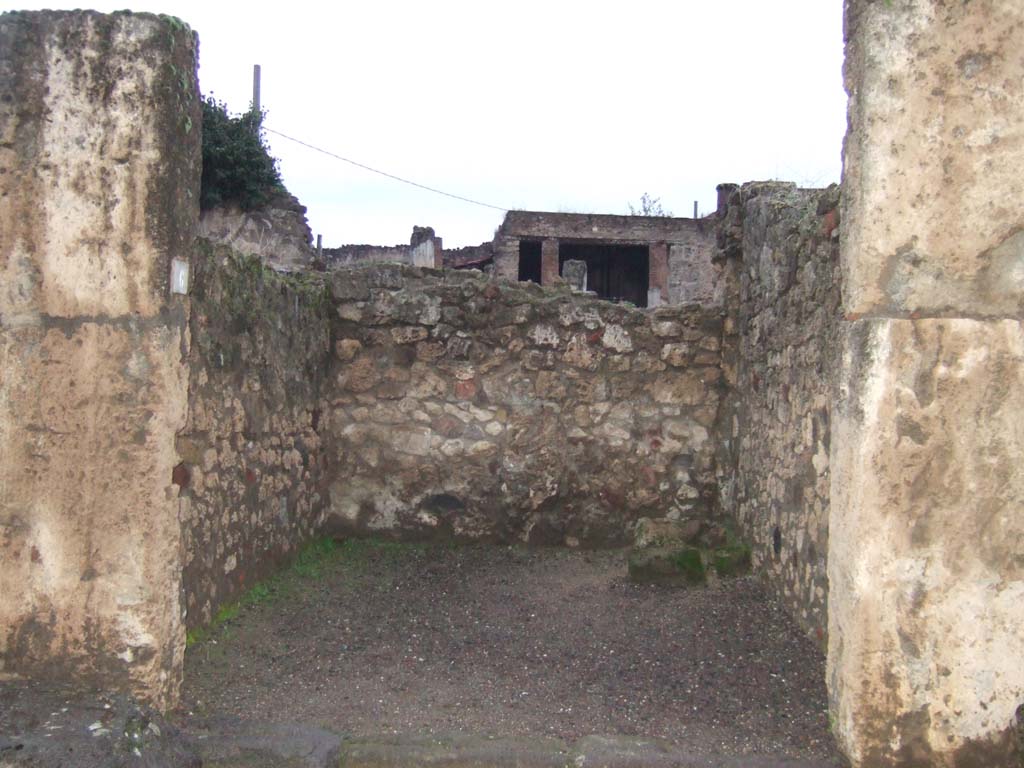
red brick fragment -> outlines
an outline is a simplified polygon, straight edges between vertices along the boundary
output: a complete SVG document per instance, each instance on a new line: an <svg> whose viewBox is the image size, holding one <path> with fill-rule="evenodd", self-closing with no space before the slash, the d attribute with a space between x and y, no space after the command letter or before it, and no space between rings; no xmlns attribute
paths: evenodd
<svg viewBox="0 0 1024 768"><path fill-rule="evenodd" d="M191 476L188 466L183 461L174 467L172 471L172 483L183 489L189 487Z"/></svg>

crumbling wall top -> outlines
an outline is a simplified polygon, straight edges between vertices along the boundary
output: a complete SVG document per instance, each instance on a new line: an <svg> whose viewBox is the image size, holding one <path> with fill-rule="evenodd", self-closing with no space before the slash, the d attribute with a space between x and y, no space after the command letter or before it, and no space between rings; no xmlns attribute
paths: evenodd
<svg viewBox="0 0 1024 768"><path fill-rule="evenodd" d="M703 232L703 219L668 217L526 211L508 211L499 231L499 235L523 238L535 238L556 237L562 239L582 239L594 241L646 243L652 241L672 242L685 240L695 232Z"/></svg>

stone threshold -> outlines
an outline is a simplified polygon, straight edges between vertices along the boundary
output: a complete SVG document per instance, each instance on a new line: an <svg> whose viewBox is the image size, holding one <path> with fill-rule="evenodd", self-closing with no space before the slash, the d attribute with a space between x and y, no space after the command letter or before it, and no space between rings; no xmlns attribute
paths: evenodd
<svg viewBox="0 0 1024 768"><path fill-rule="evenodd" d="M496 737L470 734L390 735L359 737L340 736L325 730L301 726L231 723L222 721L194 742L203 759L203 765L221 768L248 768L252 766L283 766L298 768L407 768L427 765L432 768L839 768L835 761L798 759L767 755L725 756L693 753L656 739L610 735L591 735L572 742L546 737Z"/></svg>
<svg viewBox="0 0 1024 768"><path fill-rule="evenodd" d="M83 691L62 685L0 675L0 768L128 768L133 765L152 768L409 768L416 766L442 768L841 768L840 759L797 759L776 755L720 755L698 752L657 739L617 735L590 735L574 741L534 736L498 737L475 734L382 734L357 737L307 724L261 721L221 715L205 717L179 711L163 715L125 695Z"/></svg>

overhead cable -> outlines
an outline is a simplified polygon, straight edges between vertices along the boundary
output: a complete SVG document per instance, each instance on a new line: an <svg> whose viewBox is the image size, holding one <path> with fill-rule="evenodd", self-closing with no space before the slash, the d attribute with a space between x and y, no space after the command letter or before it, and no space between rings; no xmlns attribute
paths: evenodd
<svg viewBox="0 0 1024 768"><path fill-rule="evenodd" d="M415 187L465 202L505 212L509 209L465 197L422 184L379 170L300 140L270 128L263 126L263 130L313 150L363 169Z"/></svg>

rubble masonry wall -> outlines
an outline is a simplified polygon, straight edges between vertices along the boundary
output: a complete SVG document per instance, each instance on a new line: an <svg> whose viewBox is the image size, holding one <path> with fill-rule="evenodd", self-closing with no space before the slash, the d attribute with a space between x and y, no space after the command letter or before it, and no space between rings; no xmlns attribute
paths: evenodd
<svg viewBox="0 0 1024 768"><path fill-rule="evenodd" d="M494 282L473 271L434 270L388 264L284 276L227 248L201 244L194 256L188 422L177 439L183 534L183 579L189 627L207 623L219 607L262 578L317 533L597 546L626 543L639 516L714 519L717 508L712 431L719 403L721 314L692 307L642 312L558 289Z"/></svg>
<svg viewBox="0 0 1024 768"><path fill-rule="evenodd" d="M810 635L824 645L827 625L830 416L837 385L839 308L838 186L823 190L799 190L792 183L749 183L733 189L719 223L719 261L726 273L728 315L725 351L725 373L730 384L719 426L718 480L723 509L737 521L745 539L751 544L753 564L779 600Z"/></svg>
<svg viewBox="0 0 1024 768"><path fill-rule="evenodd" d="M647 313L558 289L489 280L474 272L424 270L390 265L337 271L330 278L337 313L330 427L338 465L331 491L331 524L335 529L575 545L605 545L626 541L638 516L708 517L716 504L711 433L719 402L721 316L697 307L661 309Z"/></svg>
<svg viewBox="0 0 1024 768"><path fill-rule="evenodd" d="M257 256L239 254L226 247L199 241L194 251L194 281L191 294L189 406L187 422L175 441L180 459L174 478L180 488L183 553L182 578L189 628L208 623L218 607L279 567L320 530L326 506L329 457L324 445L322 422L329 406L324 394L330 356L330 308L322 277L316 273L284 275L265 267Z"/></svg>

